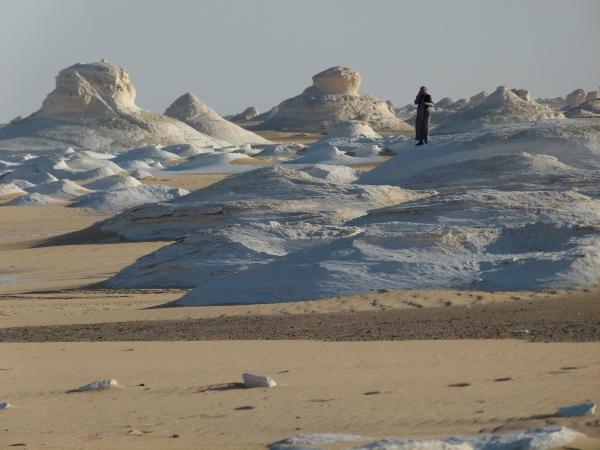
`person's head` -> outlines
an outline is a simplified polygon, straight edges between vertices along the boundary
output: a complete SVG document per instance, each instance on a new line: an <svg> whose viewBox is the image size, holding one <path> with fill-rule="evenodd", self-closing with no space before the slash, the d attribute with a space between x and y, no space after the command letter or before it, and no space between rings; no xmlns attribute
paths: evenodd
<svg viewBox="0 0 600 450"><path fill-rule="evenodd" d="M425 95L427 92L427 88L425 86L421 86L419 91L419 95Z"/></svg>

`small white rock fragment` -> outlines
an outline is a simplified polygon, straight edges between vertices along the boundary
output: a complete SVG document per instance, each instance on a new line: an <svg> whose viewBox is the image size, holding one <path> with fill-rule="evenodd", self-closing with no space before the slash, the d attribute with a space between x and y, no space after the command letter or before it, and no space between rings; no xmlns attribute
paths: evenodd
<svg viewBox="0 0 600 450"><path fill-rule="evenodd" d="M597 405L591 401L582 403L570 406L559 408L557 412L556 411L556 416L565 417L575 417L595 414L595 412Z"/></svg>
<svg viewBox="0 0 600 450"><path fill-rule="evenodd" d="M7 402L0 402L0 410L6 409L12 406Z"/></svg>
<svg viewBox="0 0 600 450"><path fill-rule="evenodd" d="M262 387L271 388L276 386L278 384L271 378L266 376L256 375L248 372L244 372L242 376L245 388L253 388Z"/></svg>
<svg viewBox="0 0 600 450"><path fill-rule="evenodd" d="M115 387L119 386L117 380L113 379L99 379L101 380L96 380L90 383L80 387L73 391L79 392L83 392L98 391L106 389L111 387Z"/></svg>

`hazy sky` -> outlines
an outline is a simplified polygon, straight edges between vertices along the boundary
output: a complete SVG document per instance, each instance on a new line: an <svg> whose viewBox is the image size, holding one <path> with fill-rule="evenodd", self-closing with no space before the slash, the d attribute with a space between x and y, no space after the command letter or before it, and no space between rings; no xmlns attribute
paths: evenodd
<svg viewBox="0 0 600 450"><path fill-rule="evenodd" d="M127 69L138 93L138 105L161 112L180 94L191 91L221 113L233 113L253 104L264 110L310 86L312 75L333 65L347 65L363 73L362 90L401 105L411 102L420 84L427 85L436 100L449 95L455 100L501 84L530 89L534 97L561 96L576 88L597 89L600 82L600 0L466 0L412 1L388 0L162 0L0 0L0 123L36 110L54 85L54 77L60 69L78 62L93 62L105 57Z"/></svg>

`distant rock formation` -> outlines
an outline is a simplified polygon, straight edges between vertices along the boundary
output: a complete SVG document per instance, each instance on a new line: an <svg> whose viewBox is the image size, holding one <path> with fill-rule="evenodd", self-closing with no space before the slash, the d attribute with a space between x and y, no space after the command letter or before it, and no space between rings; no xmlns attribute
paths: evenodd
<svg viewBox="0 0 600 450"><path fill-rule="evenodd" d="M245 108L241 113L234 115L225 117L226 119L236 123L244 122L252 119L256 117L260 114L259 109L253 106Z"/></svg>
<svg viewBox="0 0 600 450"><path fill-rule="evenodd" d="M586 97L586 101L591 101L595 100L600 99L600 91L596 90L597 91L591 91L587 92Z"/></svg>
<svg viewBox="0 0 600 450"><path fill-rule="evenodd" d="M586 101L586 97L587 93L584 89L577 89L566 96L566 107L570 109L577 106Z"/></svg>
<svg viewBox="0 0 600 450"><path fill-rule="evenodd" d="M469 98L468 102L468 106L478 106L484 102L487 97L487 92L484 90Z"/></svg>
<svg viewBox="0 0 600 450"><path fill-rule="evenodd" d="M515 93L518 96L523 100L528 102L532 100L531 96L528 90L526 89L511 89L511 92Z"/></svg>
<svg viewBox="0 0 600 450"><path fill-rule="evenodd" d="M30 151L72 148L79 149L121 151L128 148L150 145L190 144L201 147L222 145L226 144L203 134L175 119L141 109L135 104L136 92L127 72L122 68L105 60L96 63L76 64L60 71L56 79L56 87L47 97L39 110L28 117L11 123L0 130L0 149Z"/></svg>
<svg viewBox="0 0 600 450"><path fill-rule="evenodd" d="M519 91L524 98L503 86L499 86L496 91L488 96L479 104L475 106L470 106L451 115L434 130L435 134L468 132L488 126L501 124L534 122L539 120L560 118L564 117L562 113L556 112L551 108L531 100L528 91Z"/></svg>
<svg viewBox="0 0 600 450"><path fill-rule="evenodd" d="M304 90L300 95L286 100L264 115L266 120L258 127L262 129L283 129L313 131L320 131L328 128L339 122L354 120L365 122L375 129L380 130L410 130L410 126L395 116L393 109L387 102L359 91L362 77L357 71L346 67L337 66L328 69L313 76L313 85Z"/></svg>
<svg viewBox="0 0 600 450"><path fill-rule="evenodd" d="M207 135L216 139L226 141L236 145L249 144L259 145L270 144L270 141L225 119L195 96L187 92L179 98L165 110L165 115L179 120L187 124L193 128Z"/></svg>
<svg viewBox="0 0 600 450"><path fill-rule="evenodd" d="M565 116L571 118L600 118L600 99L596 99L587 101L565 112Z"/></svg>

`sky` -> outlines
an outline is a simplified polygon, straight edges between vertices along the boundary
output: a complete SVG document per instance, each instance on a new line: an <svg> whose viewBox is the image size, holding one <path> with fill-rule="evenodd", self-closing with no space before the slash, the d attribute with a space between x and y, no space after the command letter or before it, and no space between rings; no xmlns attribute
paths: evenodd
<svg viewBox="0 0 600 450"><path fill-rule="evenodd" d="M57 71L78 62L93 62L105 58L127 69L137 91L137 105L160 112L185 91L193 93L222 114L236 113L253 104L263 111L300 92L311 84L311 76L329 67L339 64L357 69L364 76L361 90L401 106L413 100L419 86L426 84L435 100L447 96L455 100L501 85L529 89L534 97L559 97L577 88L597 89L600 84L600 0L429 0L415 1L385 0L125 0L0 0L0 123L36 111L53 87Z"/></svg>

